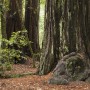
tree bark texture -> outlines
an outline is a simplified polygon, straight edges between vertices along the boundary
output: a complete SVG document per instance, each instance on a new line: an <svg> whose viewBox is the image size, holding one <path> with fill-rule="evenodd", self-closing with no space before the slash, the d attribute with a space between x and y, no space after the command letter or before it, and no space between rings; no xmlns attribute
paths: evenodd
<svg viewBox="0 0 90 90"><path fill-rule="evenodd" d="M6 22L6 28L7 38L9 39L12 33L12 32L16 32L17 31L22 30L22 0L10 0L9 3L9 9L7 13Z"/></svg>
<svg viewBox="0 0 90 90"><path fill-rule="evenodd" d="M90 62L90 5L89 7L90 1L86 0L81 0L83 1L78 1L79 3L79 15L80 29L81 36L83 43L84 47L84 51L86 55L89 59L88 63L87 61L88 65ZM90 66L90 65L89 64L89 66Z"/></svg>
<svg viewBox="0 0 90 90"><path fill-rule="evenodd" d="M54 0L48 0L46 1L45 14L45 23L44 32L43 47L42 53L40 59L39 74L40 75L46 74L50 72L52 68L53 65L54 67L54 59L52 58L53 56L53 47L52 49L53 45L52 47L53 43L53 37L54 23Z"/></svg>
<svg viewBox="0 0 90 90"><path fill-rule="evenodd" d="M90 64L90 29L90 5L89 7L90 1L88 0L57 0L53 1L47 0L46 2L45 25L45 29L43 43L43 50L40 61L40 65L39 70L40 74L46 74L50 71L51 65L51 64L54 65L57 61L59 59L61 59L60 55L60 50L63 50L62 53L63 51L63 55L68 54L72 52L85 53L86 55L89 59L85 59L85 64L87 61L87 65ZM52 60L49 59L49 57L51 53L52 50L54 59ZM54 3L54 7L50 6L53 4L51 3ZM53 9L55 10L51 12L50 10ZM66 49L68 50L64 52L64 49ZM51 27L49 26L50 24L51 26ZM54 64L51 63L55 62L54 63ZM53 50L52 49L53 46ZM53 22L50 22L51 21ZM56 62L55 61L56 59Z"/></svg>
<svg viewBox="0 0 90 90"><path fill-rule="evenodd" d="M39 0L26 0L26 4L25 13L25 27L28 32L28 37L31 42L32 40L32 46L31 44L32 48L32 49L34 53L38 52L39 48L39 26L38 28L39 24L39 10L40 4L39 6L40 2Z"/></svg>

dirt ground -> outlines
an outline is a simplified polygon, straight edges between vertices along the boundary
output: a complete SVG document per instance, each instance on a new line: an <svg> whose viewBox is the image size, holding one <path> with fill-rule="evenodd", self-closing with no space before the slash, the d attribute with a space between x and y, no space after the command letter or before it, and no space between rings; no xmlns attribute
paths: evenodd
<svg viewBox="0 0 90 90"><path fill-rule="evenodd" d="M90 83L80 82L72 82L68 85L51 85L47 83L48 80L52 74L50 73L47 75L41 76L35 75L31 75L18 78L12 78L4 79L0 79L0 90L90 90ZM27 73L25 72L35 72L36 70L37 69L30 67L32 66L27 65L23 65L19 64L18 65L14 65L12 71L8 72L10 74Z"/></svg>

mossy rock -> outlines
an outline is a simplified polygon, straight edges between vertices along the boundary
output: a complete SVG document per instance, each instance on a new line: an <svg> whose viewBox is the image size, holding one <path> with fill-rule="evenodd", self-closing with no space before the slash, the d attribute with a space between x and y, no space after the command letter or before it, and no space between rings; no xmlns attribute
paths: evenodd
<svg viewBox="0 0 90 90"><path fill-rule="evenodd" d="M76 54L72 56L69 55L71 54L68 55L64 57L59 61L57 65L53 71L53 76L49 81L50 84L61 84L66 85L64 84L69 84L70 81L85 81L89 82L90 78L90 72L89 74L90 70L90 69L88 69L86 64L85 61L86 61L83 56L82 58L80 55ZM62 76L64 76L68 77L66 78Z"/></svg>
<svg viewBox="0 0 90 90"><path fill-rule="evenodd" d="M77 80L80 76L81 77L82 74L85 70L85 64L83 59L82 59L78 56L73 56L71 57L66 60L67 62L67 69L69 76L70 74L72 79L73 77L73 80Z"/></svg>

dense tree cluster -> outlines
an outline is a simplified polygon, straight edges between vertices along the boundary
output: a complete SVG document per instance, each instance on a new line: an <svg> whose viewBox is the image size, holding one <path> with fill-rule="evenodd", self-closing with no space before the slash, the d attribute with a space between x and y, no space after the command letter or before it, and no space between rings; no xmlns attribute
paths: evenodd
<svg viewBox="0 0 90 90"><path fill-rule="evenodd" d="M38 69L38 73L39 75L43 75L48 73L55 68L55 67L59 60L62 60L67 54L69 55L70 53L75 52L77 57L77 55L78 55L83 58L85 65L85 67L89 69L90 67L90 0L45 0L45 9L44 26L44 34L43 38L42 47L40 55L40 64ZM28 37L30 41L32 41L31 47L34 53L38 53L36 52L40 51L39 44L39 20L40 4L40 0L8 0L10 1L5 0L1 0L0 9L2 11L1 18L1 28L2 38L10 39L12 32L20 31L24 29L26 29L28 32ZM24 9L25 10L25 14L23 14L23 7ZM24 7L23 6L23 2L25 3L25 7ZM42 0L41 0L42 4L44 1ZM24 16L24 20L23 18Z"/></svg>
<svg viewBox="0 0 90 90"><path fill-rule="evenodd" d="M40 68L39 73L43 75L43 74L47 74L49 71L53 69L54 65L56 65L57 62L67 54L71 53L72 52L80 53L83 57L86 57L85 63L86 62L88 67L89 65L90 67L90 36L89 38L90 32L90 13L90 7L89 5L90 1L86 0L81 0L83 1L77 0L54 0L52 1L48 0L46 1L45 20L45 30L43 44L43 49L40 61Z"/></svg>
<svg viewBox="0 0 90 90"><path fill-rule="evenodd" d="M2 0L1 2L2 8L1 8L3 12L2 11L1 18L1 28L2 38L4 38L9 39L11 36L12 32L15 32L20 31L26 29L28 32L28 36L29 40L33 42L35 44L32 44L32 48L34 52L37 52L39 49L39 38L38 27L39 21L38 23L39 19L39 0L34 1L32 0L25 0L27 1L21 0L12 0L8 1L6 0ZM23 14L23 9L25 10L25 14ZM25 3L25 7L24 8L23 3ZM25 17L24 19L26 20L23 20L23 18L24 16Z"/></svg>

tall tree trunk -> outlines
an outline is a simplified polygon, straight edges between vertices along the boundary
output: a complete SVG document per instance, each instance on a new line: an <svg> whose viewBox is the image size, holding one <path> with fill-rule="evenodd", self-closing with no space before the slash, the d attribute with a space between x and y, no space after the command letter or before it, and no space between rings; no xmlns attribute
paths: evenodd
<svg viewBox="0 0 90 90"><path fill-rule="evenodd" d="M53 37L54 23L54 8L55 0L46 0L45 15L45 23L44 32L43 47L42 53L40 59L39 74L41 75L46 74L50 72L55 63L54 59L52 58L53 56L53 47L52 49L53 45Z"/></svg>
<svg viewBox="0 0 90 90"><path fill-rule="evenodd" d="M55 18L55 28L52 30L54 30L53 33L53 50L54 56L54 60L56 60L56 62L59 60L60 56L60 22L62 14L62 10L61 6L62 4L61 0L56 0L55 3L54 8L55 12L54 16Z"/></svg>
<svg viewBox="0 0 90 90"><path fill-rule="evenodd" d="M89 61L86 61L89 66L90 66L89 63L90 65L90 15L89 10L90 12L90 5L89 7L90 1L86 0L81 0L83 1L79 1L79 13L80 17L79 18L80 24L80 28L81 36L84 46L84 51L86 55L87 57L88 55ZM81 13L82 13L82 14L81 15Z"/></svg>
<svg viewBox="0 0 90 90"><path fill-rule="evenodd" d="M38 52L39 48L39 32L38 28L39 24L39 10L40 4L39 6L40 2L39 0L26 0L26 4L25 13L25 25L26 29L28 32L28 34L29 40L33 42L32 45L32 49L34 53Z"/></svg>
<svg viewBox="0 0 90 90"><path fill-rule="evenodd" d="M68 29L69 41L68 45L69 44L68 46L69 50L69 54L71 52L75 52L76 50L76 31L75 27L76 23L76 12L75 14L76 10L76 0L71 1L73 0L69 0L68 3L68 19L69 21L68 26L69 24Z"/></svg>
<svg viewBox="0 0 90 90"><path fill-rule="evenodd" d="M62 45L60 40L62 40L64 46L64 40L65 39L65 42L68 49L68 53L72 52L76 52L78 51L80 53L84 52L89 59L85 61L88 64L86 65L90 64L90 29L90 7L89 5L90 1L86 0L60 0L60 3L59 0L51 1L52 0L48 0L46 1L46 5L45 22L45 33L43 43L43 49L42 54L40 60L39 74L46 74L50 71L52 67L51 66L55 64L55 60L55 58L57 63L57 59L61 58L59 57L60 51L59 53L59 48L62 49ZM51 54L53 54L54 58L53 60L51 60L50 55ZM58 26L61 25L62 27ZM64 37L64 38L63 40L63 35ZM52 49L53 46L53 51ZM83 56L85 57L84 54ZM57 1L58 3L56 3ZM59 7L58 5L59 4ZM55 10L52 10L53 9ZM50 22L51 21L53 22Z"/></svg>
<svg viewBox="0 0 90 90"><path fill-rule="evenodd" d="M17 31L22 30L22 0L10 0L9 5L9 11L7 12L6 23L6 28L7 38L9 39L12 33L12 32L16 32Z"/></svg>

